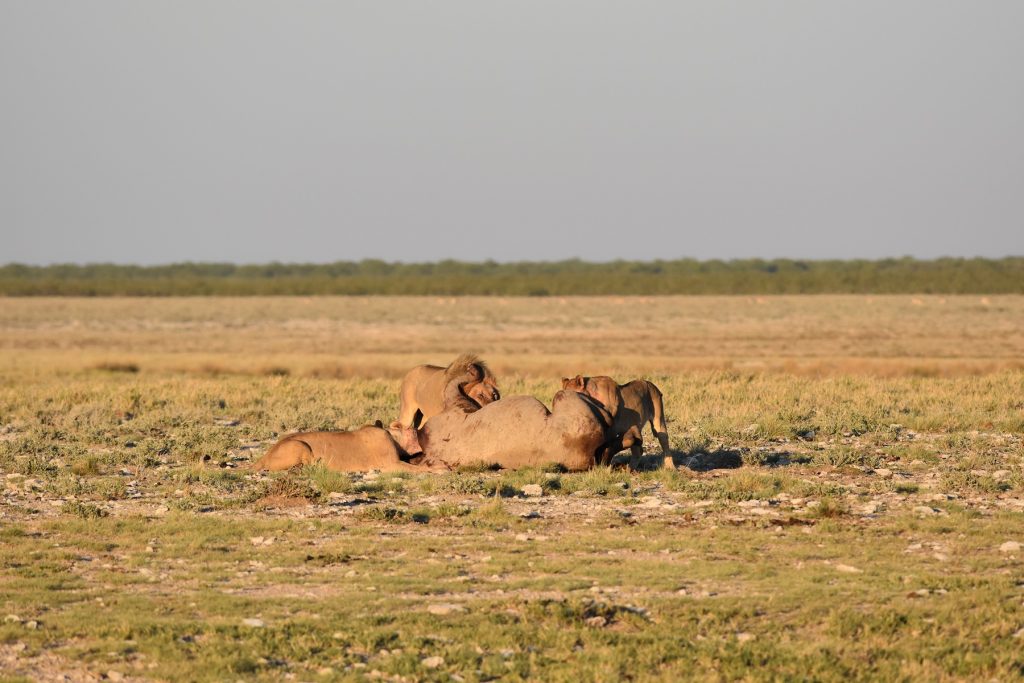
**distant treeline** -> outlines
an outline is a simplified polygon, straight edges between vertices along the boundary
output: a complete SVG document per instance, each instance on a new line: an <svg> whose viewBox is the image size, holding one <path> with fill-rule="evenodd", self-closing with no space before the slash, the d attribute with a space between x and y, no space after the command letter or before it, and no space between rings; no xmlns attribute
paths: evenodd
<svg viewBox="0 0 1024 683"><path fill-rule="evenodd" d="M491 261L476 263L453 261L408 264L369 260L323 264L294 264L238 265L223 263L184 263L148 267L105 264L34 266L12 264L0 267L0 295L116 296L289 295L578 295L757 294L894 293L979 294L1024 293L1024 256L999 259L911 259L802 261L785 259L765 260L700 261L691 259L594 263L581 261L497 263Z"/></svg>

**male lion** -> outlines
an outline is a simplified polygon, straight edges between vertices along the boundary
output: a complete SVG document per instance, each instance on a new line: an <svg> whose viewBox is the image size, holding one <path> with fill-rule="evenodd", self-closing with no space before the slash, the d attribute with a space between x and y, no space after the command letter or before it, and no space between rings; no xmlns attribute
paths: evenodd
<svg viewBox="0 0 1024 683"><path fill-rule="evenodd" d="M347 472L375 470L420 472L448 470L445 466L421 457L417 463L410 462L410 456L420 452L414 430L395 425L384 429L379 421L374 425L369 425L353 431L340 431L300 432L283 437L258 461L253 465L253 469L277 471L317 462L334 471Z"/></svg>
<svg viewBox="0 0 1024 683"><path fill-rule="evenodd" d="M409 371L402 381L400 392L401 407L398 422L405 427L419 427L431 417L443 411L447 400L461 402L465 409L475 409L501 399L496 378L484 362L470 354L462 354L446 368L430 365L420 365ZM451 381L458 378L457 382Z"/></svg>
<svg viewBox="0 0 1024 683"><path fill-rule="evenodd" d="M575 378L562 378L562 388L590 396L601 403L613 417L613 438L606 450L605 456L608 461L618 452L626 448L631 450L630 463L633 468L644 450L640 429L648 422L658 441L667 467L672 463L664 414L662 393L657 386L646 380L634 380L621 386L608 376L585 377L578 374Z"/></svg>

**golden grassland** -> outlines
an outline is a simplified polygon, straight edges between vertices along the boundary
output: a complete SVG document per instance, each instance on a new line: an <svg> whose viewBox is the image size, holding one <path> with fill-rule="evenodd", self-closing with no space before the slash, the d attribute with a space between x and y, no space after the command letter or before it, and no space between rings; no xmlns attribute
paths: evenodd
<svg viewBox="0 0 1024 683"><path fill-rule="evenodd" d="M1007 680L1024 675L1024 544L1024 297L806 297L532 298L0 299L0 680L463 680ZM649 376L664 390L675 469L599 469L586 473L461 471L443 475L341 475L315 467L287 473L252 473L244 467L281 433L297 429L344 428L397 415L399 377L412 364L445 361L464 350L478 351L496 367L505 395L527 393L549 401L562 374ZM527 484L540 485L543 496L525 496Z"/></svg>
<svg viewBox="0 0 1024 683"><path fill-rule="evenodd" d="M707 369L772 370L799 374L954 375L1022 368L1024 359L1024 296L784 296L776 297L602 297L521 298L495 297L270 297L266 298L84 299L62 298L0 299L0 348L6 368L37 365L58 371L110 364L136 364L144 371L253 374L281 372L318 377L399 377L410 365L428 360L441 363L467 348L483 353L501 374L543 376L580 370L662 374Z"/></svg>

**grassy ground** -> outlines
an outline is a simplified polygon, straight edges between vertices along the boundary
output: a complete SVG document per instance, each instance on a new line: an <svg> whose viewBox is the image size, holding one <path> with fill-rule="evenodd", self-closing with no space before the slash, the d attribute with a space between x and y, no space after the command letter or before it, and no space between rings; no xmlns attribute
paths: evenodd
<svg viewBox="0 0 1024 683"><path fill-rule="evenodd" d="M506 300L504 316L490 300L18 300L0 307L0 646L0 680L466 680L990 680L1024 677L1024 541L1024 374L1021 370L1024 297L979 299L812 297L774 299ZM244 469L278 434L301 428L342 428L397 414L397 369L421 361L443 361L467 347L497 361L505 395L528 392L548 401L560 375L611 370L648 375L665 391L676 470L597 470L587 473L461 471L441 476L341 475L317 469L270 475Z"/></svg>

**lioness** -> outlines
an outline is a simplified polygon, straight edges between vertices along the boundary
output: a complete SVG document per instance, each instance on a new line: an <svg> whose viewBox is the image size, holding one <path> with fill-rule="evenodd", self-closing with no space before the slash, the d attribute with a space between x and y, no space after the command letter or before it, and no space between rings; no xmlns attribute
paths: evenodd
<svg viewBox="0 0 1024 683"><path fill-rule="evenodd" d="M467 401L464 406L470 409L482 407L501 398L496 378L484 362L470 354L462 354L446 368L430 365L420 365L409 371L403 379L400 391L401 406L398 422L405 427L419 427L432 417L445 409L446 391L453 395L446 398ZM455 378L460 378L458 382L451 382Z"/></svg>
<svg viewBox="0 0 1024 683"><path fill-rule="evenodd" d="M376 470L422 472L448 470L445 466L422 457L416 458L410 457L421 453L414 430L394 425L385 429L378 423L352 431L338 431L302 432L289 435L279 440L260 460L253 464L253 469L277 471L317 462L334 471L343 472Z"/></svg>
<svg viewBox="0 0 1024 683"><path fill-rule="evenodd" d="M608 461L618 452L628 447L631 451L630 462L633 467L643 452L643 444L640 430L648 422L658 441L667 467L672 463L664 414L662 394L656 385L646 380L634 380L621 386L608 376L585 377L578 375L573 378L562 378L562 387L591 397L600 402L613 417L613 440L605 450ZM624 438L621 443L616 440L630 433L633 438Z"/></svg>
<svg viewBox="0 0 1024 683"><path fill-rule="evenodd" d="M494 464L511 469L528 466L560 465L571 472L593 468L599 453L607 442L612 418L597 402L584 395L571 391L559 391L553 398L551 411L533 396L518 396L506 398L468 413L454 406L430 418L418 432L420 447L429 458L442 461L450 466L469 464Z"/></svg>

